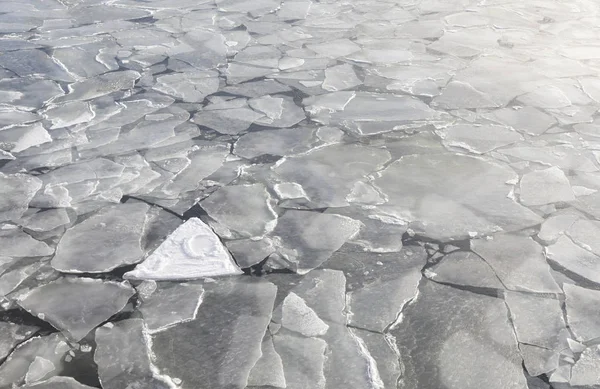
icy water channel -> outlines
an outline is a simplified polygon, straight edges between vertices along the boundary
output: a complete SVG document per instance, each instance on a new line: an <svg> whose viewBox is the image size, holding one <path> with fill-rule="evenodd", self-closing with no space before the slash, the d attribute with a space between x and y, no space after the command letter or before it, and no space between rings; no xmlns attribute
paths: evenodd
<svg viewBox="0 0 600 389"><path fill-rule="evenodd" d="M595 0L110 0L0 0L0 388L73 389L551 389L597 389L600 382L600 3Z"/></svg>

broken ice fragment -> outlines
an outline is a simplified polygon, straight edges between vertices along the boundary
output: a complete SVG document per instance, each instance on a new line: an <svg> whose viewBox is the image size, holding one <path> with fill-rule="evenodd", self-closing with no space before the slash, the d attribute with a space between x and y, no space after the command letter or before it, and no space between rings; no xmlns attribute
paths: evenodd
<svg viewBox="0 0 600 389"><path fill-rule="evenodd" d="M103 74L69 85L70 93L54 100L55 103L78 100L84 101L89 100L115 92L124 89L132 88L136 80L140 77L140 73L130 70L118 71Z"/></svg>
<svg viewBox="0 0 600 389"><path fill-rule="evenodd" d="M134 293L133 288L126 282L120 283L87 278L62 278L47 284L36 288L20 297L18 304L32 314L51 324L56 328L60 330L73 341L79 341L98 325L120 311Z"/></svg>
<svg viewBox="0 0 600 389"><path fill-rule="evenodd" d="M21 388L28 389L92 389L94 388L80 383L71 377L63 376L57 376L44 381L26 385Z"/></svg>
<svg viewBox="0 0 600 389"><path fill-rule="evenodd" d="M35 76L58 81L72 82L73 78L62 68L51 59L47 54L40 50L34 49L32 50L20 50L2 53L0 56L0 67L13 71L20 77Z"/></svg>
<svg viewBox="0 0 600 389"><path fill-rule="evenodd" d="M307 388L322 389L326 389L326 380L324 374L324 368L326 357L327 344L324 340L317 338L305 338L292 334L275 334L274 339L275 349L281 358L285 374L286 385L286 389L303 389Z"/></svg>
<svg viewBox="0 0 600 389"><path fill-rule="evenodd" d="M515 330L517 338L519 342L553 350L558 346L560 332L565 328L562 311L558 300L553 299L531 294L512 292L505 292L505 298Z"/></svg>
<svg viewBox="0 0 600 389"><path fill-rule="evenodd" d="M456 109L465 108L469 109L484 108L492 108L500 106L491 97L476 89L471 85L467 83L459 81L451 81L443 90L440 95L434 98L432 102L432 106L447 109Z"/></svg>
<svg viewBox="0 0 600 389"><path fill-rule="evenodd" d="M479 389L484 387L490 389L525 389L527 386L522 368L522 362L507 314L504 302L500 299L461 290L429 281L425 281L419 288L419 297L402 312L403 319L391 333L395 338L404 368L398 387L404 389L458 388L469 389ZM428 334L423 335L426 328Z"/></svg>
<svg viewBox="0 0 600 389"><path fill-rule="evenodd" d="M190 283L161 283L155 283L156 290L149 294L144 296L140 295L141 306L138 308L144 317L144 321L150 332L161 331L173 325L195 319L197 311L202 301L204 291L201 285ZM155 281L145 281L137 289L146 284Z"/></svg>
<svg viewBox="0 0 600 389"><path fill-rule="evenodd" d="M55 365L50 361L42 357L36 356L34 360L31 364L25 377L25 382L28 383L36 382L45 379L48 375L56 370Z"/></svg>
<svg viewBox="0 0 600 389"><path fill-rule="evenodd" d="M99 378L103 389L121 389L127 387L166 389L170 387L152 372L149 348L146 337L144 324L141 319L128 319L97 328L95 334L95 340L97 345L94 355L94 361L98 366Z"/></svg>
<svg viewBox="0 0 600 389"><path fill-rule="evenodd" d="M546 248L546 255L549 260L563 268L579 276L596 283L600 285L600 257L587 250L582 248L576 244L568 237L563 235L557 240L555 244L551 245Z"/></svg>
<svg viewBox="0 0 600 389"><path fill-rule="evenodd" d="M446 255L442 259L439 263L426 270L426 275L429 279L446 284L484 288L489 288L501 290L505 288L490 265L480 257L472 252L457 251Z"/></svg>
<svg viewBox="0 0 600 389"><path fill-rule="evenodd" d="M173 96L181 99L186 102L202 102L206 96L217 92L219 85L219 79L216 73L209 71L205 72L195 71L182 73L173 73L157 77L156 83L152 88L156 90Z"/></svg>
<svg viewBox="0 0 600 389"><path fill-rule="evenodd" d="M517 290L541 293L559 293L560 289L550 274L550 269L545 259L541 246L532 239L525 236L509 234L495 234L492 239L477 239L471 241L472 250L481 256L494 271L505 287L511 290Z"/></svg>
<svg viewBox="0 0 600 389"><path fill-rule="evenodd" d="M0 222L10 220L15 220L21 217L28 207L30 202L38 191L42 186L42 181L36 177L24 174L6 175L0 172Z"/></svg>
<svg viewBox="0 0 600 389"><path fill-rule="evenodd" d="M26 325L22 325L9 322L0 322L0 360L3 360L12 351L14 347L30 338L38 329L38 327Z"/></svg>
<svg viewBox="0 0 600 389"><path fill-rule="evenodd" d="M300 274L305 274L323 263L351 237L359 231L359 223L347 217L331 214L323 214L315 212L288 210L283 216L278 219L277 225L272 234L273 239L277 242L277 251L287 262L286 266Z"/></svg>
<svg viewBox="0 0 600 389"><path fill-rule="evenodd" d="M230 255L214 232L198 218L191 218L179 227L143 262L130 272L125 273L126 278L146 280L172 280L193 279L216 276L242 274L241 270L237 268Z"/></svg>
<svg viewBox="0 0 600 389"><path fill-rule="evenodd" d="M290 330L299 333L307 337L311 337L323 335L327 332L329 326L321 320L313 310L307 306L305 301L293 292L290 292L283 302L282 313L282 326Z"/></svg>
<svg viewBox="0 0 600 389"><path fill-rule="evenodd" d="M328 146L321 147L304 154L287 158L272 169L281 177L283 181L297 183L302 187L310 200L310 206L315 208L332 207L342 207L348 205L347 197L351 192L355 182L363 180L366 175L382 167L390 158L390 154L386 150L354 144L350 145L336 144Z"/></svg>
<svg viewBox="0 0 600 389"><path fill-rule="evenodd" d="M16 126L5 129L0 129L0 149L3 149L12 153L18 153L32 147L41 145L52 141L53 140L49 133L43 126L41 122L35 122L37 123Z"/></svg>
<svg viewBox="0 0 600 389"><path fill-rule="evenodd" d="M497 148L517 142L523 139L521 135L504 126L488 125L477 126L466 124L459 124L443 129L444 141L448 146L460 147L479 154L487 153Z"/></svg>
<svg viewBox="0 0 600 389"><path fill-rule="evenodd" d="M324 56L336 58L346 56L360 50L360 46L351 41L347 39L336 39L338 40L333 40L322 43L310 44L306 46L313 51L322 56Z"/></svg>
<svg viewBox="0 0 600 389"><path fill-rule="evenodd" d="M407 303L416 296L418 285L421 279L421 269L425 266L427 255L426 251L420 246L406 246L399 252L395 253L377 254L352 250L350 246L346 245L332 256L326 266L344 271L347 278L347 309L349 313L348 321L352 326L372 332L382 333L397 320L400 313Z"/></svg>
<svg viewBox="0 0 600 389"><path fill-rule="evenodd" d="M600 256L600 222L591 220L581 219L574 222L567 231L567 235L578 245L595 254Z"/></svg>
<svg viewBox="0 0 600 389"><path fill-rule="evenodd" d="M253 367L248 378L248 386L271 386L277 388L287 388L284 372L282 360L280 356L275 350L271 336L268 333L263 340L261 347L262 355Z"/></svg>
<svg viewBox="0 0 600 389"><path fill-rule="evenodd" d="M589 388L594 388L600 386L600 346L596 345L588 348L583 351L579 359L572 368L569 384L573 386Z"/></svg>
<svg viewBox="0 0 600 389"><path fill-rule="evenodd" d="M526 205L543 205L558 202L567 202L576 200L568 179L562 170L557 167L552 167L547 169L534 171L523 175L520 185L521 192L520 197L521 202Z"/></svg>
<svg viewBox="0 0 600 389"><path fill-rule="evenodd" d="M179 324L163 331L155 333L152 337L152 351L155 356L154 363L161 373L180 380L180 388L185 389L196 389L201 387L241 389L246 388L250 371L261 356L261 344L270 321L277 288L272 283L244 278L228 278L218 282L205 284L205 295L195 320Z"/></svg>
<svg viewBox="0 0 600 389"><path fill-rule="evenodd" d="M6 360L0 367L0 387L5 388L23 383L30 368L36 358L42 358L52 363L55 367L54 371L48 374L56 375L60 373L63 367L63 359L65 355L72 347L67 343L67 339L61 333L54 333L47 336L37 337L31 339L21 344L10 354Z"/></svg>
<svg viewBox="0 0 600 389"><path fill-rule="evenodd" d="M506 196L510 189L505 183L518 177L513 170L490 160L455 154L407 155L392 163L377 176L373 183L388 197L388 203L376 206L378 213L409 221L410 228L419 233L434 239L447 240L470 237L469 231L487 234L502 230L508 231L517 230L540 223L541 218L528 209L518 204Z"/></svg>
<svg viewBox="0 0 600 389"><path fill-rule="evenodd" d="M564 283L563 287L566 297L566 303L567 319L569 326L578 339L583 342L593 340L600 337L600 312L597 310L600 303L600 291L583 288L578 286Z"/></svg>
<svg viewBox="0 0 600 389"><path fill-rule="evenodd" d="M348 64L344 64L331 67L325 70L325 79L322 85L322 89L329 91L338 91L353 88L363 83L356 75L352 66Z"/></svg>
<svg viewBox="0 0 600 389"><path fill-rule="evenodd" d="M106 207L80 223L67 230L58 244L56 254L51 263L54 268L62 272L81 273L92 273L107 272L121 266L130 265L141 261L144 254L141 248L141 240L149 206L144 203L137 203L133 202ZM86 239L93 234L94 239Z"/></svg>
<svg viewBox="0 0 600 389"><path fill-rule="evenodd" d="M44 242L36 240L26 233L17 228L0 230L0 256L17 257L38 257L50 255L54 254L54 249L49 246Z"/></svg>
<svg viewBox="0 0 600 389"><path fill-rule="evenodd" d="M269 225L277 216L271 207L270 202L271 198L264 185L260 184L252 184L250 185L234 185L222 187L200 203L201 207L205 210L212 219L216 220L220 227L223 227L230 235L234 234L240 237L246 237L261 236L266 232Z"/></svg>

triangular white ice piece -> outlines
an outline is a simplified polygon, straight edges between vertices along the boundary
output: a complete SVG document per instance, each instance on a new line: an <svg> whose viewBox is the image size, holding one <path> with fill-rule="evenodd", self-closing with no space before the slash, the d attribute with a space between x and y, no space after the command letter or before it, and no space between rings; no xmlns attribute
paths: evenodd
<svg viewBox="0 0 600 389"><path fill-rule="evenodd" d="M172 280L195 279L205 277L242 274L242 272L235 264L231 256L212 229L198 218L191 218L179 227L143 262L133 270L125 274L125 278L147 280Z"/></svg>

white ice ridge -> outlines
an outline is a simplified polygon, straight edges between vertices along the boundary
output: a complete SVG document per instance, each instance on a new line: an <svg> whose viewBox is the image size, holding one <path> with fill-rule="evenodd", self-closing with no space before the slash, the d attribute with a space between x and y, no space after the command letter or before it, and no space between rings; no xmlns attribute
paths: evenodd
<svg viewBox="0 0 600 389"><path fill-rule="evenodd" d="M231 256L212 229L198 218L191 218L179 227L142 263L133 270L125 274L125 278L147 280L173 280L194 279L208 277L241 274L242 272L235 264Z"/></svg>

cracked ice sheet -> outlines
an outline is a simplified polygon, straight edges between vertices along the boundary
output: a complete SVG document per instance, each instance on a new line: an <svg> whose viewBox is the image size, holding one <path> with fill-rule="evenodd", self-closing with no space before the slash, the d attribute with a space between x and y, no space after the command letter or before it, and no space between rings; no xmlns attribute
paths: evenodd
<svg viewBox="0 0 600 389"><path fill-rule="evenodd" d="M342 207L348 205L347 197L351 192L355 183L363 181L365 176L381 168L390 158L389 152L383 149L353 144L348 145L342 144L333 145L314 149L305 154L289 157L284 159L273 167L273 171L284 181L298 183L308 195L309 204L298 204L309 208ZM289 207L294 209L293 202Z"/></svg>
<svg viewBox="0 0 600 389"><path fill-rule="evenodd" d="M56 254L52 260L52 266L59 271L70 273L97 273L108 272L118 267L137 263L141 261L144 253L141 247L141 241L147 213L150 207L144 203L126 203L103 208L99 212L71 228L64 234L57 247ZM90 241L86 238L93 233L94 239Z"/></svg>
<svg viewBox="0 0 600 389"><path fill-rule="evenodd" d="M277 289L272 283L260 280L233 278L204 284L205 295L195 320L180 324L152 335L151 349L155 357L154 363L160 373L181 381L180 387L184 389L203 387L220 388L245 388L252 368L261 355L261 344L270 319Z"/></svg>
<svg viewBox="0 0 600 389"><path fill-rule="evenodd" d="M287 388L296 389L311 387L341 389L351 387L374 387L378 382L378 374L363 343L347 326L348 318L345 295L345 276L340 270L318 269L308 274L287 294L282 303L275 308L273 315L273 321L282 327L274 331L273 340L275 349L282 359ZM304 313L303 320L294 320L300 313ZM273 282L286 281L280 278ZM301 366L309 366L305 370Z"/></svg>
<svg viewBox="0 0 600 389"><path fill-rule="evenodd" d="M395 336L403 367L403 375L399 381L399 389L424 389L443 387L454 389L477 389L485 387L492 389L526 389L527 385L522 369L516 340L508 318L507 310L503 300L453 288L430 281L425 281L420 285L418 298L403 311L401 321L390 333Z"/></svg>
<svg viewBox="0 0 600 389"><path fill-rule="evenodd" d="M63 278L33 289L19 298L18 303L22 308L60 330L71 340L78 341L85 337L94 328L124 308L127 302L134 294L133 288L126 282L119 283L88 278Z"/></svg>
<svg viewBox="0 0 600 389"><path fill-rule="evenodd" d="M194 320L203 298L204 290L200 284L188 283L177 283L163 282L145 281L136 287L141 304L138 308L142 315L149 332L154 332L161 331L179 323Z"/></svg>
<svg viewBox="0 0 600 389"><path fill-rule="evenodd" d="M386 169L378 173L374 183L389 199L387 203L376 207L381 214L407 222L414 231L430 238L441 240L463 239L477 235L486 235L494 232L517 230L541 223L541 218L528 209L520 205L508 197L511 186L505 183L515 181L518 177L513 170L486 159L462 155L445 154L415 155L405 156L389 165Z"/></svg>
<svg viewBox="0 0 600 389"><path fill-rule="evenodd" d="M169 380L155 374L152 368L148 336L142 319L128 319L113 323L108 323L96 330L95 335L96 349L94 353L94 362L98 365L99 379L104 389L120 389L126 387L149 387L157 389L166 389L171 387Z"/></svg>

